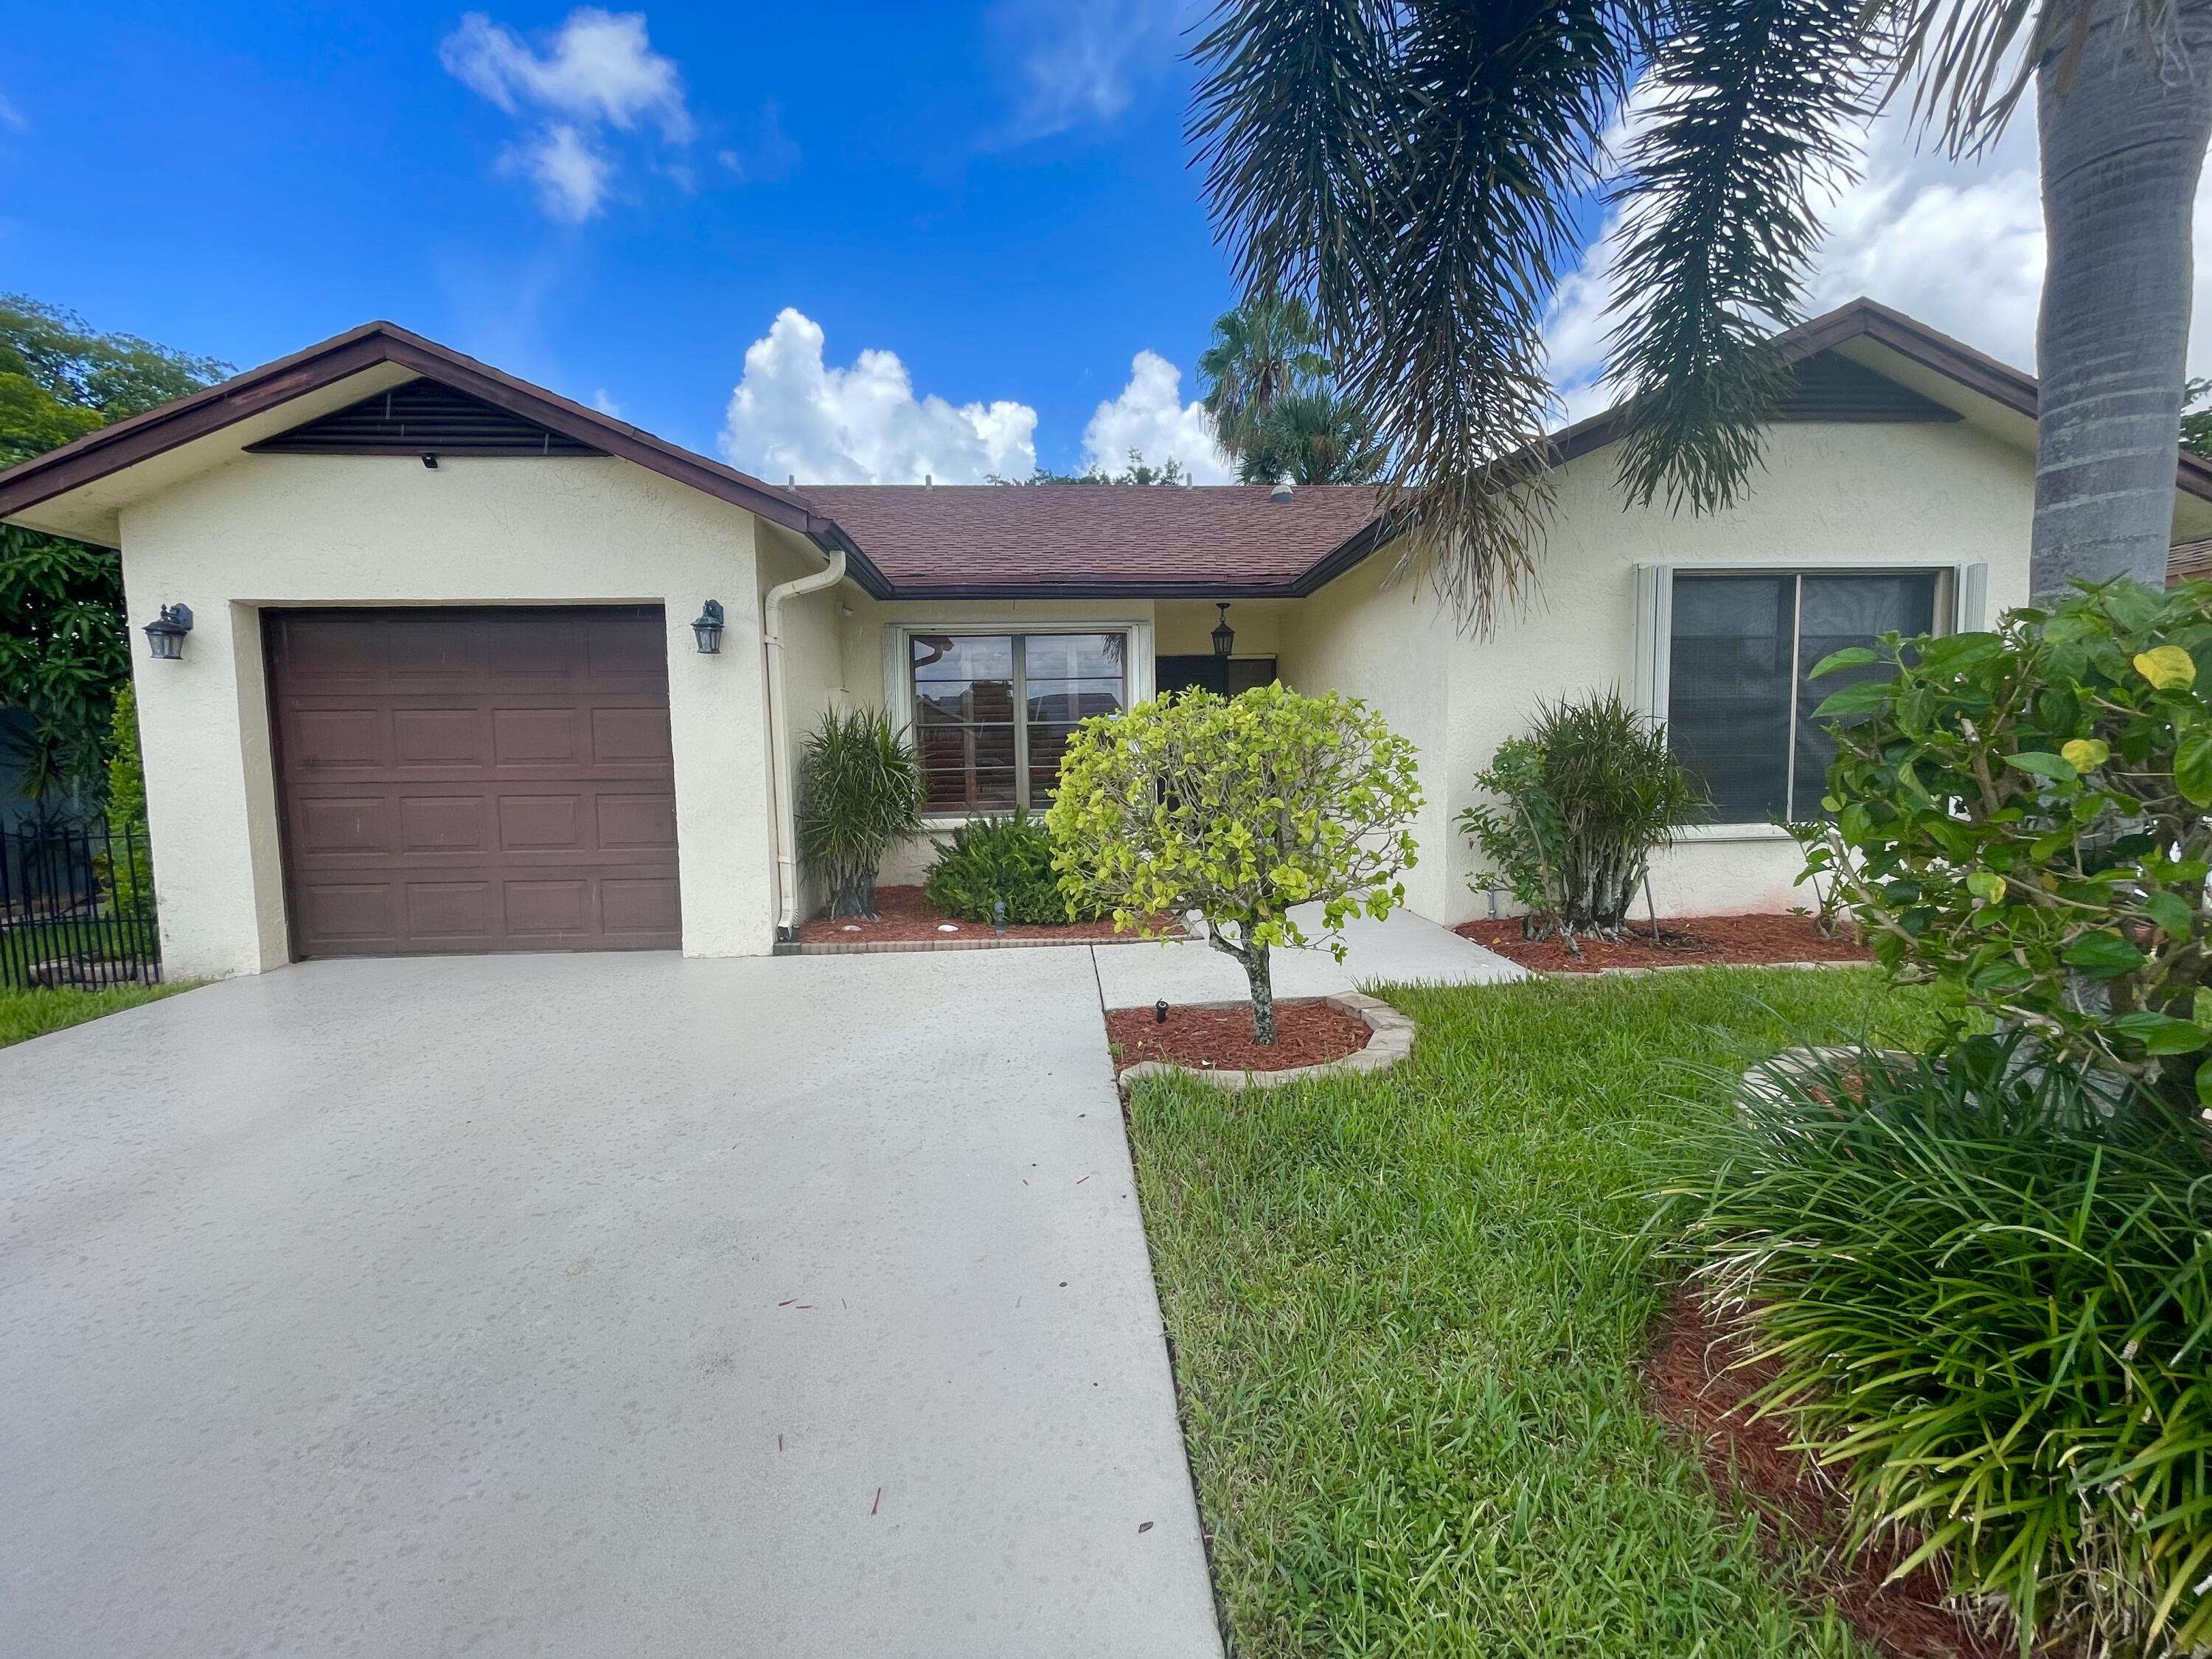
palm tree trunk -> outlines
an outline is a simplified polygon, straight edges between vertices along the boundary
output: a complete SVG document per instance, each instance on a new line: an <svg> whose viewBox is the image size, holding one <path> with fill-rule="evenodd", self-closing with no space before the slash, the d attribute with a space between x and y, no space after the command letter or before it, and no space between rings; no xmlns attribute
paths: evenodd
<svg viewBox="0 0 2212 1659"><path fill-rule="evenodd" d="M2032 586L2039 603L2064 593L2073 578L2099 580L2122 574L2162 587L2171 529L2192 280L2191 210L2212 124L2212 0L2176 0L2160 53L2143 30L2141 0L2075 0L2091 11L2079 62L2069 69L2064 41L2037 67L2047 260L2037 343L2040 386Z"/></svg>

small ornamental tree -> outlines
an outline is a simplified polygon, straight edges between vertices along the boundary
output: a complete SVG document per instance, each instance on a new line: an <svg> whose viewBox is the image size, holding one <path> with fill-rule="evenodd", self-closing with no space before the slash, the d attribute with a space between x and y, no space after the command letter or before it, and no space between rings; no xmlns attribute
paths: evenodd
<svg viewBox="0 0 2212 1659"><path fill-rule="evenodd" d="M2123 579L2086 589L2048 611L2014 611L1996 631L1905 641L1896 636L1831 655L1814 672L1881 666L1888 676L1849 686L1822 703L1819 716L1839 722L1826 806L1836 817L1810 839L1808 877L1833 877L1877 955L1901 978L1933 982L1955 999L2034 1033L2062 1054L2121 1073L2191 1115L2212 1096L2212 1010L2198 1006L2212 957L2207 889L2212 854L2212 581L2165 592Z"/></svg>
<svg viewBox="0 0 2212 1659"><path fill-rule="evenodd" d="M1075 906L1110 910L1117 930L1151 931L1154 917L1195 911L1204 919L1208 943L1243 966L1250 989L1255 1042L1277 1041L1269 951L1308 942L1291 909L1304 903L1322 906L1322 933L1340 961L1342 923L1357 914L1379 920L1404 902L1399 873L1415 864L1416 844L1407 827L1421 804L1414 748L1362 702L1334 695L1305 697L1273 684L1229 698L1194 690L1085 721L1069 741L1048 821L1063 891Z"/></svg>

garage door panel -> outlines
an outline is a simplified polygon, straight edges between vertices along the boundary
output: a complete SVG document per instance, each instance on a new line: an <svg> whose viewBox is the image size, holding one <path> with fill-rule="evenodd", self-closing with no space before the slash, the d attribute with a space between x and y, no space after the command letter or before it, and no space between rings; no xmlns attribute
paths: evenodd
<svg viewBox="0 0 2212 1659"><path fill-rule="evenodd" d="M295 951L302 956L527 949L673 948L680 943L680 902L662 620L659 612L577 610L437 615L422 612L270 613L267 631Z"/></svg>
<svg viewBox="0 0 2212 1659"><path fill-rule="evenodd" d="M583 848L585 817L581 797L574 793L556 795L501 794L498 801L501 849L504 852L573 851Z"/></svg>
<svg viewBox="0 0 2212 1659"><path fill-rule="evenodd" d="M557 764L574 766L585 761L584 747L580 739L578 711L573 708L502 708L492 711L492 759L500 767Z"/></svg>
<svg viewBox="0 0 2212 1659"><path fill-rule="evenodd" d="M489 815L487 800L478 794L437 796L409 795L400 799L398 816L401 834L398 850L403 854L466 852L482 854L492 849L487 830Z"/></svg>
<svg viewBox="0 0 2212 1659"><path fill-rule="evenodd" d="M596 682L605 683L641 678L665 686L665 637L658 619L601 628L592 631L585 642L587 670Z"/></svg>
<svg viewBox="0 0 2212 1659"><path fill-rule="evenodd" d="M372 708L346 707L301 709L294 723L289 757L300 769L316 773L346 768L374 769L390 763L386 740L387 723L382 710Z"/></svg>
<svg viewBox="0 0 2212 1659"><path fill-rule="evenodd" d="M608 878L600 884L603 926L609 937L632 939L655 936L680 926L680 898L676 880L671 879Z"/></svg>
<svg viewBox="0 0 2212 1659"><path fill-rule="evenodd" d="M580 938L591 932L590 882L581 877L565 878L510 879L502 884L508 935L518 939L557 936Z"/></svg>
<svg viewBox="0 0 2212 1659"><path fill-rule="evenodd" d="M672 757L672 746L669 718L665 708L598 708L591 710L592 757L596 765L666 765Z"/></svg>
<svg viewBox="0 0 2212 1659"><path fill-rule="evenodd" d="M334 881L319 884L303 891L300 908L302 928L331 947L350 946L363 950L381 946L388 948L398 936L396 922L394 884L388 881L359 882Z"/></svg>
<svg viewBox="0 0 2212 1659"><path fill-rule="evenodd" d="M393 845L388 798L380 793L374 795L307 796L298 800L294 817L296 851L306 857L384 852Z"/></svg>
<svg viewBox="0 0 2212 1659"><path fill-rule="evenodd" d="M388 716L392 732L391 757L395 767L442 766L481 767L487 753L483 712L474 708L392 708Z"/></svg>
<svg viewBox="0 0 2212 1659"><path fill-rule="evenodd" d="M607 850L658 849L673 853L677 846L675 808L673 794L615 794L600 793L594 802L598 847Z"/></svg>
<svg viewBox="0 0 2212 1659"><path fill-rule="evenodd" d="M410 881L404 885L409 936L415 940L479 950L490 948L498 935L494 921L494 886L489 880Z"/></svg>

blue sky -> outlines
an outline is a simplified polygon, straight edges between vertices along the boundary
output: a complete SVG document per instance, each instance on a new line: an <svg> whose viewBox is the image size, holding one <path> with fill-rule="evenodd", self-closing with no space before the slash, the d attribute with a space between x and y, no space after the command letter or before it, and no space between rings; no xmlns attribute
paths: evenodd
<svg viewBox="0 0 2212 1659"><path fill-rule="evenodd" d="M1225 475L1199 416L1195 365L1212 318L1235 298L1182 138L1190 26L1206 0L991 0L991 3L574 6L562 0L273 6L226 0L19 4L0 61L0 286L74 307L94 323L251 366L373 317L386 317L772 479L949 482L1145 454L1180 459L1204 482ZM1808 278L1808 311L1867 292L2011 362L2029 367L2043 251L2032 123L2022 119L1972 168L1951 164L1892 113L1875 124ZM1600 407L1610 263L1598 240L1560 290L1546 337L1571 416ZM2192 373L2212 370L2212 291L2200 293Z"/></svg>
<svg viewBox="0 0 2212 1659"><path fill-rule="evenodd" d="M1210 319L1234 297L1180 135L1188 71L1175 3L646 5L635 42L562 52L571 8L524 0L463 6L120 3L11 9L9 52L0 62L0 282L115 328L251 365L373 317L386 317L586 401L602 393L629 420L712 453L747 349L788 306L821 326L832 368L870 347L897 354L918 392L962 404L1015 399L1036 410L1039 459L1073 465L1096 406L1128 385L1133 355L1149 349L1182 368L1186 400ZM531 175L553 126L567 126L605 170L592 212ZM677 84L672 101L636 68L660 59Z"/></svg>

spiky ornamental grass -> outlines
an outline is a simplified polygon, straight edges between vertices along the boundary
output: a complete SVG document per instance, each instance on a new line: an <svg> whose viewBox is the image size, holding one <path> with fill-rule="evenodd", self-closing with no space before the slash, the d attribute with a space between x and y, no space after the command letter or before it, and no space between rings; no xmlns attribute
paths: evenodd
<svg viewBox="0 0 2212 1659"><path fill-rule="evenodd" d="M2001 1596L2027 1633L2073 1633L2124 1650L2204 1652L2212 1640L2212 1170L2202 1134L2161 1115L2114 1112L2072 1070L2027 1064L2017 1038L1975 1038L1939 1062L1864 1052L1839 1056L1746 1094L1740 1111L1677 1150L1690 1172L1666 1192L1663 1224L1680 1227L1672 1251L1692 1267L1712 1309L1750 1335L1752 1363L1777 1368L1757 1397L1761 1409L1782 1413L1850 1498L1860 1536L1892 1529L1919 1541L1905 1565L1942 1553L1955 1592Z"/></svg>
<svg viewBox="0 0 2212 1659"><path fill-rule="evenodd" d="M1635 712L1614 692L1541 705L1528 736L1509 739L1475 781L1501 799L1502 806L1477 805L1462 811L1459 823L1534 917L1535 936L1559 932L1572 951L1577 933L1618 938L1648 871L1650 859L1706 800L1694 777L1668 748L1663 728Z"/></svg>
<svg viewBox="0 0 2212 1659"><path fill-rule="evenodd" d="M833 917L874 915L874 883L881 860L893 842L920 833L923 791L918 757L912 742L878 710L828 711L801 746L798 771L799 800L798 853L802 862L821 878L828 891L828 913Z"/></svg>

